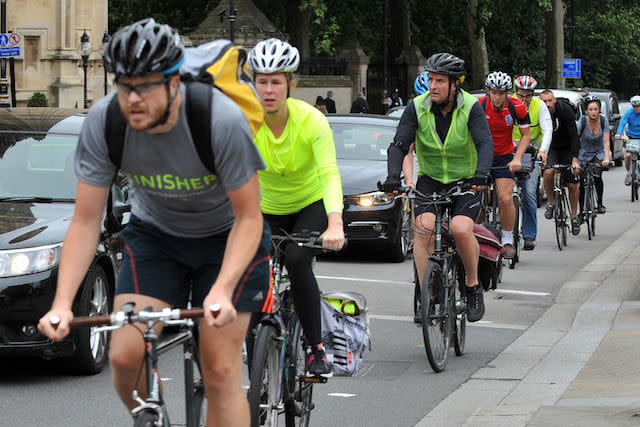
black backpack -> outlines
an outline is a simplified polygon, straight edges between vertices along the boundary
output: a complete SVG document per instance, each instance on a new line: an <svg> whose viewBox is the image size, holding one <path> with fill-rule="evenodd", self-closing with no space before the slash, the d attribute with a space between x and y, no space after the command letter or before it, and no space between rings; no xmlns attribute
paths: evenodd
<svg viewBox="0 0 640 427"><path fill-rule="evenodd" d="M186 90L185 105L188 124L195 147L202 163L212 174L216 174L214 158L211 142L211 126L202 124L209 124L211 120L212 103L211 98L211 84L195 81L185 82ZM120 170L127 123L119 107L117 96L113 96L107 109L105 136L108 148L110 160Z"/></svg>

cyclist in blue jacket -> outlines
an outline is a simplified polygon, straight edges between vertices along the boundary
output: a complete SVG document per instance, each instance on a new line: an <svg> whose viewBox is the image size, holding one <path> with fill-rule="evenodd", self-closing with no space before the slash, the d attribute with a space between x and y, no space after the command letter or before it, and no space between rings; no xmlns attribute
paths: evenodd
<svg viewBox="0 0 640 427"><path fill-rule="evenodd" d="M616 139L620 139L626 126L626 137L633 139L640 139L640 95L635 95L629 100L633 108L626 111L619 124L615 137ZM630 152L625 152L625 166L626 170L625 185L629 186L631 182L630 168L631 156Z"/></svg>

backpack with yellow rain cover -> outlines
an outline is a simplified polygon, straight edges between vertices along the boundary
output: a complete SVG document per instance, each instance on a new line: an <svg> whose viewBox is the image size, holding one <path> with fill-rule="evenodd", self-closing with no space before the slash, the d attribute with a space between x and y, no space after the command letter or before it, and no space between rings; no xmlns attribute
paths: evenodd
<svg viewBox="0 0 640 427"><path fill-rule="evenodd" d="M237 104L246 116L253 138L261 127L264 117L263 109L252 80L249 76L246 63L247 53L245 49L227 40L215 40L195 47L185 48L185 60L180 69L180 76L186 87L185 105L188 124L195 147L202 163L212 174L216 174L214 159L211 142L211 126L212 114L212 98L210 86L216 87ZM120 168L127 123L120 110L116 95L108 105L105 135L112 163Z"/></svg>

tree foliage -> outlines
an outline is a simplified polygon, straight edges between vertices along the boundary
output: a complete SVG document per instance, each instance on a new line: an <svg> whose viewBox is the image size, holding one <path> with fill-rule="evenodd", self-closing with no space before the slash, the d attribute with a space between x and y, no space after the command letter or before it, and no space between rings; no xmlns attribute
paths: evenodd
<svg viewBox="0 0 640 427"><path fill-rule="evenodd" d="M582 60L582 79L574 83L579 85L610 88L625 98L639 91L640 76L637 72L640 67L640 3L636 0L601 0L597 2L575 0L575 55ZM542 84L546 85L545 60L545 48L548 37L545 28L545 16L551 10L552 0L482 0L477 18L485 33L490 71L501 70L512 75L527 74L535 76ZM312 8L312 16L309 34L311 54L322 56L334 56L348 42L357 41L374 63L383 59L383 0L296 0L301 9ZM468 60L472 57L467 39L465 17L468 0L409 0L411 20L410 27L412 43L418 46L426 58L434 52L448 51ZM169 23L183 32L191 32L223 0L182 0L176 3L165 0L109 0L109 23L111 32L120 27L147 16L153 16L156 20ZM286 32L286 0L253 0L279 30ZM388 4L387 35L392 34L390 14L398 13L397 2L386 0ZM565 47L569 48L571 9L565 14Z"/></svg>

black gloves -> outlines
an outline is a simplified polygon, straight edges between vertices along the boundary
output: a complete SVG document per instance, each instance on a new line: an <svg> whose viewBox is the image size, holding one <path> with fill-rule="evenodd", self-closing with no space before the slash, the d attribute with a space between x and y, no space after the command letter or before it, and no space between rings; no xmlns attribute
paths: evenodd
<svg viewBox="0 0 640 427"><path fill-rule="evenodd" d="M400 176L397 174L392 174L394 175L389 175L385 181L382 185L382 191L386 193L391 193L396 190L398 190L401 186Z"/></svg>

